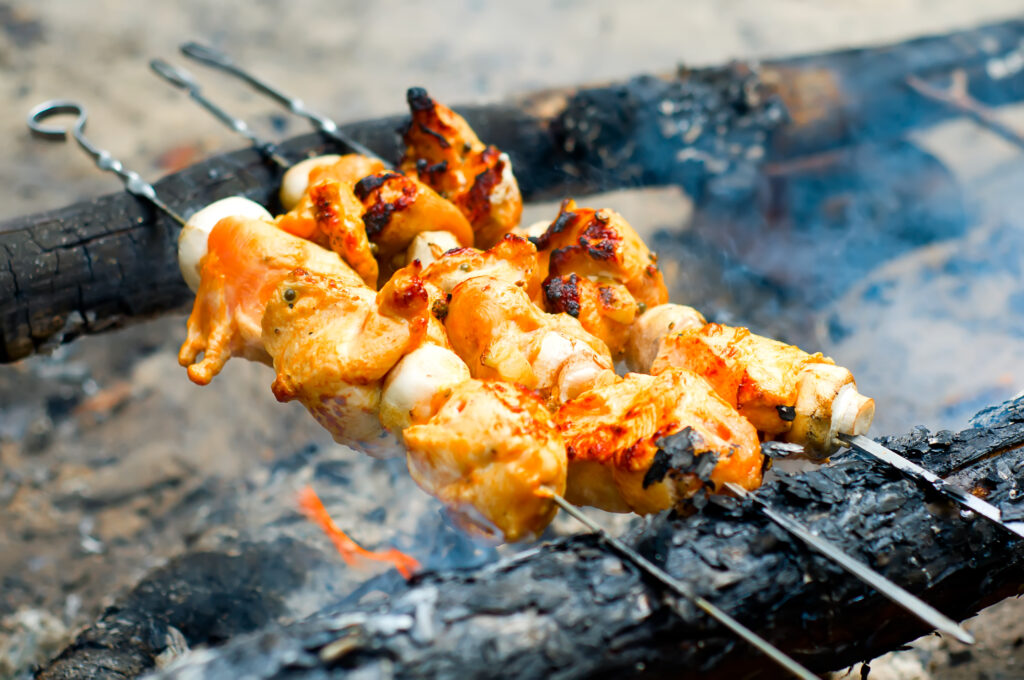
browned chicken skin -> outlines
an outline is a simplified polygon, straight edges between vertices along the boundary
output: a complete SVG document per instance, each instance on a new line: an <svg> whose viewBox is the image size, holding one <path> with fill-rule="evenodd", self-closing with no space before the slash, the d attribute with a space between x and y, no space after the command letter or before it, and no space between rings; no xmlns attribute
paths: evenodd
<svg viewBox="0 0 1024 680"><path fill-rule="evenodd" d="M645 514L680 506L708 481L713 491L730 481L750 490L760 486L763 460L756 432L751 424L719 397L705 380L690 371L673 369L656 376L630 374L614 383L596 388L562 405L554 417L567 447L569 470L566 497L573 503L596 506L609 511L630 511ZM659 439L684 431L689 454L659 454ZM713 453L718 459L703 472L699 469L702 457Z"/></svg>
<svg viewBox="0 0 1024 680"><path fill-rule="evenodd" d="M309 240L335 252L358 273L367 286L377 288L378 266L361 217L363 210L362 204L356 197L351 184L331 179L326 179L311 185L298 204L293 210L277 218L277 225L286 232Z"/></svg>
<svg viewBox="0 0 1024 680"><path fill-rule="evenodd" d="M455 204L471 224L475 235L474 244L480 249L489 248L518 224L522 210L522 199L508 158L495 147L484 145L463 118L447 107L434 101L422 88L412 88L406 93L412 117L404 133L406 148L399 167L405 174L415 176Z"/></svg>
<svg viewBox="0 0 1024 680"><path fill-rule="evenodd" d="M425 268L422 276L423 280L434 285L445 294L451 293L460 282L475 276L488 276L510 282L523 289L531 300L537 299L540 291L541 278L536 249L526 238L508 234L490 249L483 251L473 248L462 248L448 251Z"/></svg>
<svg viewBox="0 0 1024 680"><path fill-rule="evenodd" d="M549 524L557 509L549 494L565 492L566 460L564 445L548 411L536 394L518 385L495 381L468 380L455 388L447 401L427 423L406 428L403 433L408 452L408 466L413 479L423 488L440 499L463 527L512 542L536 536Z"/></svg>
<svg viewBox="0 0 1024 680"><path fill-rule="evenodd" d="M624 352L630 326L638 313L647 308L667 302L668 294L656 259L630 225L614 211L577 208L573 201L567 200L562 205L560 213L543 234L534 240L538 248L542 271L548 272L543 286L547 311L568 313L580 319L586 329L606 342L614 357L620 358Z"/></svg>
<svg viewBox="0 0 1024 680"><path fill-rule="evenodd" d="M453 350L467 363L473 378L503 380L539 390L544 397L557 403L573 397L594 386L614 379L610 357L604 344L584 330L578 321L567 315L546 314L532 303L524 289L510 282L488 276L477 276L465 280L454 288L446 310L445 325Z"/></svg>
<svg viewBox="0 0 1024 680"><path fill-rule="evenodd" d="M379 247L377 255L383 273L387 276L404 264L404 253L418 233L428 231L449 231L462 246L471 246L473 242L473 231L467 220L455 206L419 180L392 172L381 172L363 178L354 187L355 195L363 204L362 217L368 238Z"/></svg>

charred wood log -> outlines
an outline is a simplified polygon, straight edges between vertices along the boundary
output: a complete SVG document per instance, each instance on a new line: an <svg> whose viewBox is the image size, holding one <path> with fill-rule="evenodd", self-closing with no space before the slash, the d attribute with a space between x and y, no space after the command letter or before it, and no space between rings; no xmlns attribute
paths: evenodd
<svg viewBox="0 0 1024 680"><path fill-rule="evenodd" d="M954 115L946 106L926 100L905 85L909 75L934 83L958 68L967 75L973 95L992 106L1024 98L1024 71L1015 66L1024 32L1024 20L879 48L858 49L757 64L740 63L660 77L644 76L608 86L541 93L504 104L463 110L481 137L511 152L526 198L638 185L681 183L698 195L708 177L756 171L762 162L828 150L866 139L887 140ZM96 333L180 308L191 299L174 263L177 226L134 198L121 193L0 224L0 362L10 362L87 333ZM222 197L240 194L272 207L280 174L251 149L215 157L162 180L156 186L164 200L185 214ZM349 125L345 131L385 156L394 156L397 116ZM313 134L287 141L283 151L294 158L335 149Z"/></svg>
<svg viewBox="0 0 1024 680"><path fill-rule="evenodd" d="M729 678L775 678L777 669L685 603L677 602L589 535L552 542L479 570L425 574L393 591L386 600L361 601L360 592L304 621L284 627L272 626L187 658L160 677L169 679L239 677L284 678L366 677L490 678L695 677L710 670ZM835 670L893 649L926 632L921 623L734 500L712 499L700 514L685 518L663 514L630 534L633 546L814 670ZM1022 543L984 520L965 518L939 498L874 464L847 454L828 467L780 478L759 492L774 507L794 517L959 620L987 605L1017 592L1024 578ZM1024 460L1024 402L1024 397L983 414L977 426L955 434L918 429L904 436L886 438L887 445L976 490L1011 515L1020 515ZM39 678L96 677L103 657L87 652L100 646L122 655L121 646L141 644L120 632L112 641L104 627L116 618L178 626L177 616L203 617L179 607L138 612L137 598L109 613L69 648ZM194 568L164 569L139 588L187 595ZM214 600L229 601L235 593L229 584ZM145 648L151 659L162 650Z"/></svg>

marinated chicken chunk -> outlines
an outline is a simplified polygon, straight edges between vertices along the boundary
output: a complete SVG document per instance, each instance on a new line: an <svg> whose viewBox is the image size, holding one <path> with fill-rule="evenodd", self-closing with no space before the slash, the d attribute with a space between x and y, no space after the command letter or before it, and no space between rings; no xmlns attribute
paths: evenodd
<svg viewBox="0 0 1024 680"><path fill-rule="evenodd" d="M636 318L629 330L624 356L625 362L631 371L642 373L651 373L651 367L660 349L664 338L674 333L678 333L686 329L703 327L707 322L703 315L691 307L671 303L667 303L648 309Z"/></svg>
<svg viewBox="0 0 1024 680"><path fill-rule="evenodd" d="M405 174L416 177L456 205L472 226L475 246L482 249L491 247L518 224L522 210L522 199L508 156L492 146L484 145L463 118L448 108L436 102L421 88L412 88L406 93L412 117L402 136L407 146L399 167Z"/></svg>
<svg viewBox="0 0 1024 680"><path fill-rule="evenodd" d="M597 210L577 207L573 200L565 200L558 216L539 237L533 239L538 249L544 271L551 276L560 276L573 273L597 281L607 280L623 284L643 310L668 302L668 294L655 256L628 222L615 211L605 209Z"/></svg>
<svg viewBox="0 0 1024 680"><path fill-rule="evenodd" d="M836 448L835 433L862 434L866 432L873 416L873 401L858 393L851 373L820 353L810 354L797 347L751 333L748 329L710 323L665 335L651 369L653 375L680 368L688 369L706 378L722 398L733 406L769 439L782 439L803 445L816 455L826 455Z"/></svg>
<svg viewBox="0 0 1024 680"><path fill-rule="evenodd" d="M597 387L560 406L554 418L565 442L569 461L566 498L573 503L598 507L609 511L647 514L682 505L707 484L713 493L726 482L733 482L749 490L761 485L762 455L757 434L752 425L716 394L707 381L687 370L671 369L657 376L630 374L612 384Z"/></svg>
<svg viewBox="0 0 1024 680"><path fill-rule="evenodd" d="M416 179L391 172L381 172L363 178L354 187L355 195L363 204L362 217L368 238L379 247L377 255L385 277L405 264L404 255L418 233L430 231L445 231L451 233L461 246L471 246L473 242L472 228L466 219L453 204L440 196L431 188Z"/></svg>
<svg viewBox="0 0 1024 680"><path fill-rule="evenodd" d="M645 309L668 302L668 295L656 259L630 225L614 211L577 208L573 201L567 200L563 204L559 215L539 237L532 238L538 248L542 271L548 272L543 286L545 307L549 312L563 312L577 317L588 331L604 340L615 358L622 358L630 328L637 315Z"/></svg>
<svg viewBox="0 0 1024 680"><path fill-rule="evenodd" d="M447 401L428 422L406 428L403 435L408 451L408 465L411 476L425 490L441 500L458 523L467 529L512 542L537 536L549 523L558 509L551 499L551 493L561 494L565 491L566 457L564 445L550 414L536 394L518 385L495 381L469 380L455 387Z"/></svg>
<svg viewBox="0 0 1024 680"><path fill-rule="evenodd" d="M231 356L239 356L269 364L271 360L262 343L262 321L266 305L279 284L296 268L303 268L350 286L363 287L363 281L337 255L311 242L291 235L264 220L228 217L219 221L209 234L205 252L200 261L200 283L188 323L188 335L179 352L179 362L188 368L189 379L204 386L216 375Z"/></svg>
<svg viewBox="0 0 1024 680"><path fill-rule="evenodd" d="M280 282L268 301L262 323L263 342L277 374L272 386L275 397L282 402L298 400L338 442L375 454L394 450L378 418L382 383L388 372L410 351L419 345L425 336L428 322L428 298L421 281L413 275L395 277L377 293L363 286L349 286L324 276L297 269Z"/></svg>
<svg viewBox="0 0 1024 680"><path fill-rule="evenodd" d="M475 276L467 279L454 288L446 310L445 325L453 350L466 362L474 378L504 380L537 390L547 399L559 403L615 378L608 349L601 341L585 331L578 321L567 315L546 314L532 303L524 289L510 282L487 276Z"/></svg>
<svg viewBox="0 0 1024 680"><path fill-rule="evenodd" d="M527 239L509 234L502 238L496 245L484 251L473 248L463 248L447 251L423 270L422 278L446 294L451 293L458 284L467 279L478 276L486 276L506 281L523 289L531 300L537 299L540 292L541 279L536 249Z"/></svg>
<svg viewBox="0 0 1024 680"><path fill-rule="evenodd" d="M328 178L310 186L298 203L291 211L276 218L277 225L285 231L318 244L335 252L357 272L367 286L377 288L378 266L362 220L363 205L356 197L352 185Z"/></svg>
<svg viewBox="0 0 1024 680"><path fill-rule="evenodd" d="M564 313L577 318L585 329L605 343L614 357L619 358L624 354L629 335L638 311L638 304L626 288L622 285L612 281L597 282L574 274L559 276L549 276L544 282L544 295L545 309L552 313Z"/></svg>

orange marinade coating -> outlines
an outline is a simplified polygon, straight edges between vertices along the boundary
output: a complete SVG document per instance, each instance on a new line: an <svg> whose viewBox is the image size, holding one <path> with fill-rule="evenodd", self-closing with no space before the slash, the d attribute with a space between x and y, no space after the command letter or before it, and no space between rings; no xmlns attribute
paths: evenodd
<svg viewBox="0 0 1024 680"><path fill-rule="evenodd" d="M202 260L200 269L201 281L188 322L188 335L179 352L179 362L188 368L189 379L204 386L216 375L231 356L241 356L266 363L271 361L262 344L262 320L267 301L280 282L295 268L304 268L355 286L363 286L363 282L339 256L311 242L284 232L273 224L261 220L230 217L220 221L209 234L207 255ZM201 352L202 361L195 361Z"/></svg>
<svg viewBox="0 0 1024 680"><path fill-rule="evenodd" d="M595 388L562 405L554 416L566 445L570 465L567 498L574 503L594 505L612 511L632 511L642 514L653 513L679 505L699 489L702 483L690 470L664 470L660 479L646 479L658 452L657 440L690 427L694 453L698 456L713 452L719 457L709 478L717 490L726 482L734 482L747 489L757 489L762 479L762 453L755 428L716 394L710 385L697 374L673 368L657 376L632 373L613 384Z"/></svg>
<svg viewBox="0 0 1024 680"><path fill-rule="evenodd" d="M495 381L468 380L456 387L447 401L427 423L406 428L403 433L408 452L408 463L411 476L424 489L441 500L462 526L512 542L539 535L555 515L557 508L551 499L551 493L563 494L565 488L566 460L564 445L547 409L536 394L518 385Z"/></svg>
<svg viewBox="0 0 1024 680"><path fill-rule="evenodd" d="M801 371L810 364L835 364L832 360L819 353L810 354L795 346L754 334L745 328L709 323L703 326L668 335L662 340L659 352L651 368L652 375L679 368L687 369L704 377L724 400L733 406L767 437L774 437L789 430L793 420Z"/></svg>
<svg viewBox="0 0 1024 680"><path fill-rule="evenodd" d="M668 302L668 293L655 256L628 222L616 212L608 209L597 210L577 207L573 200L565 200L558 216L541 236L534 239L544 271L551 276L574 274L598 281L606 279L623 285L638 303L647 308Z"/></svg>
<svg viewBox="0 0 1024 680"><path fill-rule="evenodd" d="M541 279L536 249L527 239L507 233L496 245L484 251L473 248L461 248L448 251L425 268L421 277L445 293L451 293L458 284L467 279L478 276L488 276L512 283L523 289L531 300L536 300L540 294Z"/></svg>
<svg viewBox="0 0 1024 680"><path fill-rule="evenodd" d="M321 275L298 269L281 279L268 301L262 322L263 342L273 361L276 377L271 389L279 402L298 400L338 442L371 452L387 438L377 416L382 380L404 355L419 345L426 337L429 314L427 293L421 281L411 272L394 277L377 293L363 286L351 286Z"/></svg>

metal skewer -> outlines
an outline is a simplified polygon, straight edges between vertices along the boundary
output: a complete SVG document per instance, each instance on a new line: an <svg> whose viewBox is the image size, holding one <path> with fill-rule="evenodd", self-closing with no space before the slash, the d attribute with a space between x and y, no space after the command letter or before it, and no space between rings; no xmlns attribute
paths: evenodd
<svg viewBox="0 0 1024 680"><path fill-rule="evenodd" d="M126 190L130 193L148 201L183 227L186 221L159 198L153 186L142 179L137 173L125 169L120 161L112 157L110 153L92 144L84 134L87 117L87 112L84 106L72 100L55 99L44 102L31 109L27 117L27 124L33 135L51 141L66 141L68 130L63 127L43 125L43 121L55 115L77 115L77 120L70 129L71 135L81 148L92 157L95 163L100 169L117 175L122 181Z"/></svg>
<svg viewBox="0 0 1024 680"><path fill-rule="evenodd" d="M818 552L822 554L859 579L872 587L884 596L896 603L930 626L953 637L966 644L974 644L975 638L961 626L922 600L886 578L866 565L854 559L841 550L838 546L815 534L795 520L774 510L756 495L731 482L727 482L724 486L738 497L750 499L765 516Z"/></svg>
<svg viewBox="0 0 1024 680"><path fill-rule="evenodd" d="M294 114L308 119L322 134L360 154L382 160L380 156L342 131L333 120L309 109L301 99L290 96L259 78L242 69L226 54L209 46L194 42L186 42L179 47L185 56L230 74L246 82L260 92L272 98L290 110Z"/></svg>
<svg viewBox="0 0 1024 680"><path fill-rule="evenodd" d="M819 680L817 676L773 645L706 599L693 592L689 585L672 576L618 539L612 536L602 527L594 522L560 495L552 493L552 498L561 509L599 536L621 555L679 595L688 600L708 615L763 653L789 672L795 677L805 680Z"/></svg>
<svg viewBox="0 0 1024 680"><path fill-rule="evenodd" d="M1003 522L1001 510L980 498L947 482L936 474L905 458L869 438L862 435L851 435L839 434L838 439L853 449L872 457L898 470L906 476L923 483L934 490L965 508L989 520L1017 536L1024 538L1024 522Z"/></svg>
<svg viewBox="0 0 1024 680"><path fill-rule="evenodd" d="M171 84L186 91L190 97L227 126L250 141L260 152L278 166L285 170L294 164L282 156L277 145L260 137L242 120L230 114L206 97L198 83L188 71L174 66L162 59L157 58L150 61L150 66L153 71Z"/></svg>

